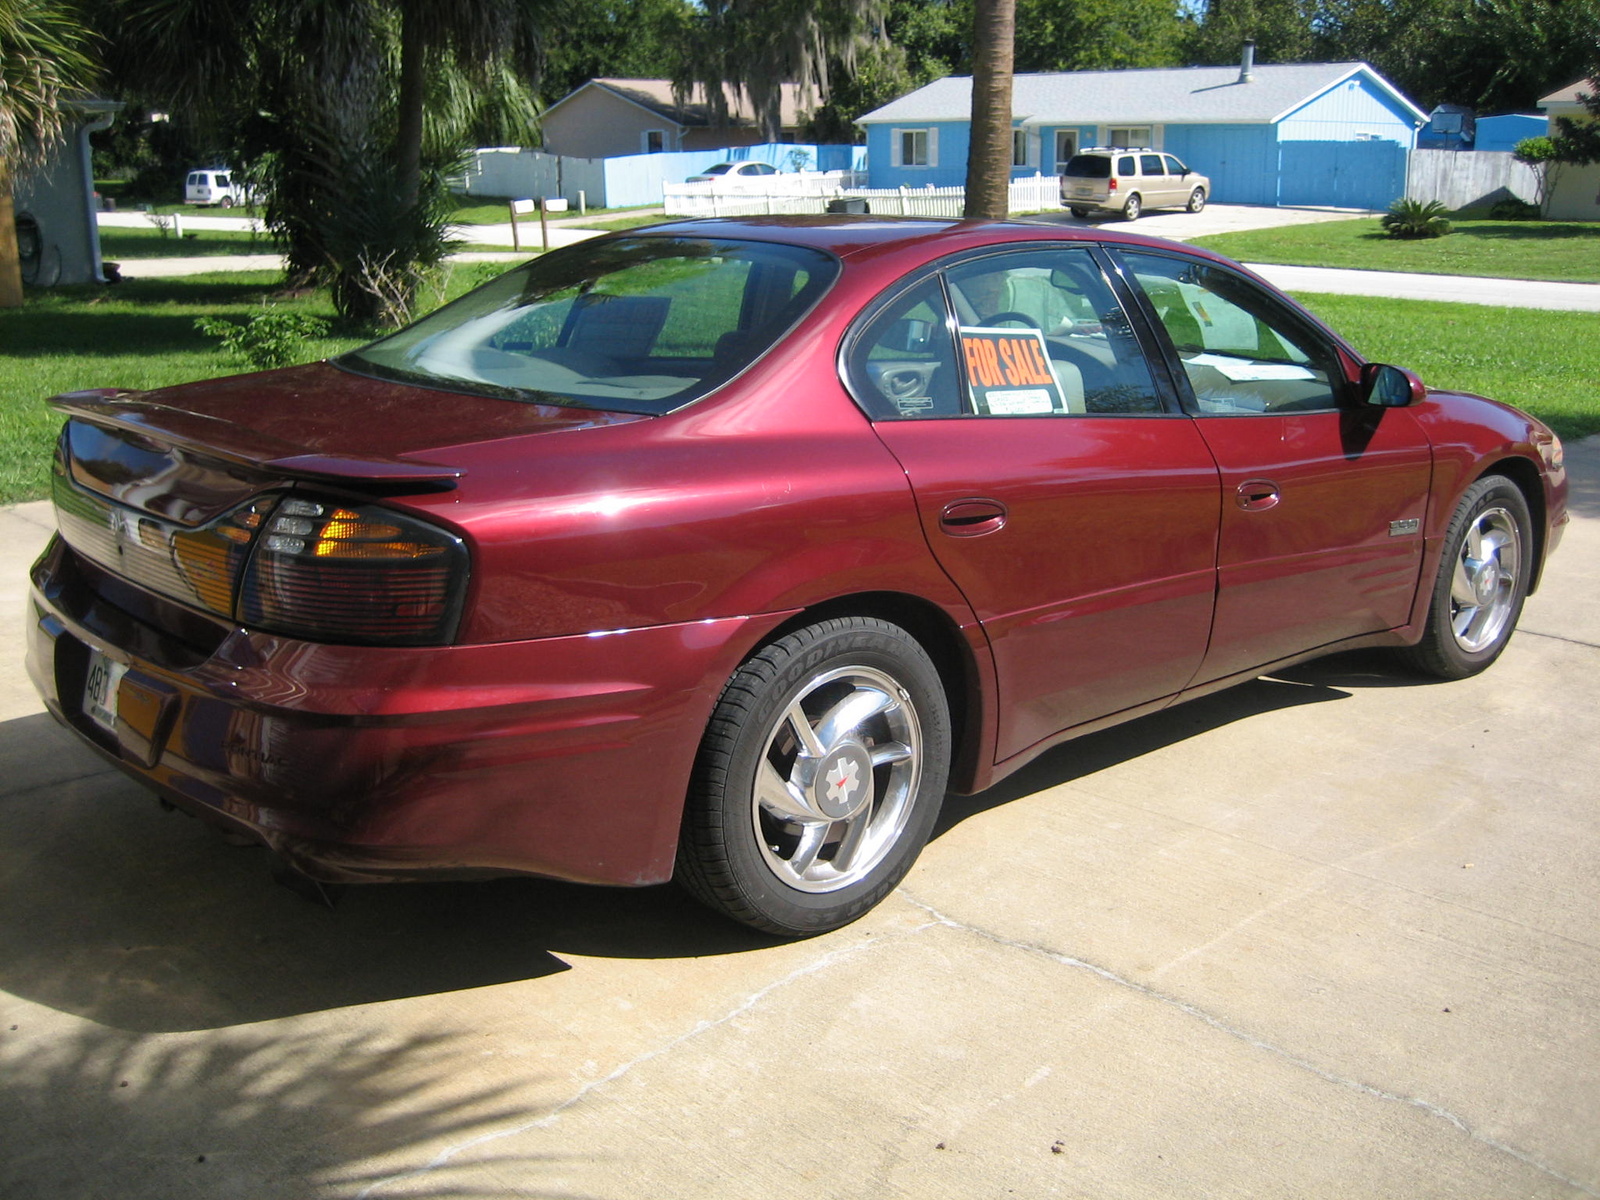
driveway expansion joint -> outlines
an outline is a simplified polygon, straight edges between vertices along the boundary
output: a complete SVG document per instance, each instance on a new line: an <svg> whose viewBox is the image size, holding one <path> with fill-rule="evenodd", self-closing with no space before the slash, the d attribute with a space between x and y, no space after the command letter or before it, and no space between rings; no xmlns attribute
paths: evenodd
<svg viewBox="0 0 1600 1200"><path fill-rule="evenodd" d="M1323 1081L1386 1102L1407 1105L1451 1125L1468 1138L1488 1148L1508 1156L1586 1196L1600 1198L1600 1191L1563 1173L1531 1154L1475 1130L1465 1119L1446 1108L1419 1097L1398 1094L1330 1071L1282 1047L1257 1037L1177 997L1121 975L1105 967L1032 943L1019 940L963 922L901 890L899 896L930 915L933 921L912 931L915 933L938 925L1096 976L1113 985L1176 1010L1203 1023L1229 1037L1272 1056Z"/></svg>

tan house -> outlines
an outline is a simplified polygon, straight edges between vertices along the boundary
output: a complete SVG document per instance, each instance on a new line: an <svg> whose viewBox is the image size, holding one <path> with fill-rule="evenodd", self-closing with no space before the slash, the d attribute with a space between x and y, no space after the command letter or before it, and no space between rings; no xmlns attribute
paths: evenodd
<svg viewBox="0 0 1600 1200"><path fill-rule="evenodd" d="M1600 220L1600 163L1586 166L1567 166L1560 168L1549 198L1546 215L1549 219L1572 220ZM1578 100L1579 93L1594 94L1597 86L1587 78L1539 99L1538 106L1549 117L1549 132L1552 136L1557 132L1556 117L1587 118L1588 112Z"/></svg>
<svg viewBox="0 0 1600 1200"><path fill-rule="evenodd" d="M760 144L765 142L747 98L727 88L729 123L718 128L703 90L696 88L681 105L674 100L671 81L661 79L598 79L590 80L547 109L541 122L546 153L583 158L600 158ZM782 85L780 142L796 142L804 115L798 84L786 83Z"/></svg>

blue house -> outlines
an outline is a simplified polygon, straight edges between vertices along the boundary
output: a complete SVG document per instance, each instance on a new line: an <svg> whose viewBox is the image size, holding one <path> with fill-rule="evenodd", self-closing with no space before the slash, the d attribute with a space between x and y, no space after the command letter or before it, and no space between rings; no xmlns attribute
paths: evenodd
<svg viewBox="0 0 1600 1200"><path fill-rule="evenodd" d="M1505 114L1478 119L1476 126L1475 150L1493 152L1513 152L1517 143L1528 138L1547 135L1549 122L1543 114Z"/></svg>
<svg viewBox="0 0 1600 1200"><path fill-rule="evenodd" d="M1267 205L1319 205L1381 209L1405 194L1406 160L1428 116L1370 66L1360 62L1254 66L1249 46L1239 66L1016 75L1013 87L1013 177L1060 173L1076 150L1093 146L1147 146L1173 153L1213 179L1213 201ZM969 136L971 78L945 77L858 118L867 135L869 186L955 186L964 184Z"/></svg>

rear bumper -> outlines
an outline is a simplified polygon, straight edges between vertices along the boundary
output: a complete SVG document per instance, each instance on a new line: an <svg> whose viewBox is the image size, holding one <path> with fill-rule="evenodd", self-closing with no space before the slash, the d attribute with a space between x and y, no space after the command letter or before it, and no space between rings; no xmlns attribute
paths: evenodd
<svg viewBox="0 0 1600 1200"><path fill-rule="evenodd" d="M183 809L257 838L305 873L329 881L392 879L417 875L527 873L594 883L643 885L670 878L687 782L698 742L722 683L756 639L784 618L779 614L492 645L410 649L332 646L235 629L202 656L101 600L74 595L63 549L55 543L33 570L26 665L51 714L119 767ZM86 715L81 697L92 650L124 664L116 730L109 733Z"/></svg>

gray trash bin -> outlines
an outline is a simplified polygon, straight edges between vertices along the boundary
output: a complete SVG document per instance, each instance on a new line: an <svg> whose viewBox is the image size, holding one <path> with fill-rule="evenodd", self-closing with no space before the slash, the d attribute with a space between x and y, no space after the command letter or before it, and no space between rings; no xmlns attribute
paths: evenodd
<svg viewBox="0 0 1600 1200"><path fill-rule="evenodd" d="M855 198L838 198L827 201L826 209L827 214L870 214L870 209L868 203L865 199Z"/></svg>

